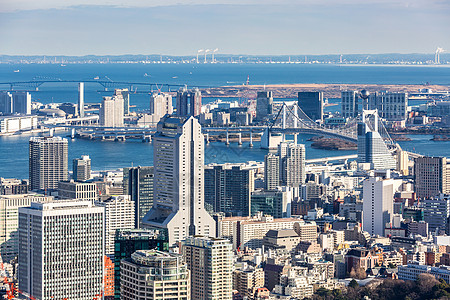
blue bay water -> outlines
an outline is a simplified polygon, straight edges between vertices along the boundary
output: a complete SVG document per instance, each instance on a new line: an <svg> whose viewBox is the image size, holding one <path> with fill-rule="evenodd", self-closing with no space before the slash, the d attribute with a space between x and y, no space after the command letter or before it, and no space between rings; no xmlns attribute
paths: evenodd
<svg viewBox="0 0 450 300"><path fill-rule="evenodd" d="M97 76L101 79L109 78L115 81L185 84L189 86L220 86L230 84L242 84L250 76L250 84L305 83L350 83L371 84L419 84L427 82L446 85L450 84L450 68L429 66L349 66L327 65L259 65L219 64L213 65L145 64L83 64L62 66L58 65L34 65L0 65L0 82L25 81L36 79L90 80ZM80 139L69 140L69 161L84 154L90 155L92 159L92 169L97 170L112 169L134 165L152 165L153 157L153 148L151 144L138 141L116 142L93 141ZM29 135L0 137L0 177L28 178L28 145ZM256 161L262 161L268 150L259 149L259 142L254 142L254 148L249 148L247 143L241 146L233 143L229 146L219 143L212 143L205 148L205 163L212 163ZM45 83L37 92L32 92L32 99L43 103L60 102L77 102L77 83L59 83L49 84ZM432 136L411 136L413 141L399 143L404 149L430 155L450 156L450 142L433 142L429 140ZM307 140L311 135L301 135L299 142L307 145L307 158L315 158L329 156L351 154L355 151L332 151L313 149ZM85 103L98 103L105 94L100 85L89 82L86 86ZM130 102L139 110L148 109L149 96L145 94L131 94ZM340 106L329 106L327 110L339 110ZM337 102L340 100L332 99L329 102ZM209 98L205 102L214 100Z"/></svg>

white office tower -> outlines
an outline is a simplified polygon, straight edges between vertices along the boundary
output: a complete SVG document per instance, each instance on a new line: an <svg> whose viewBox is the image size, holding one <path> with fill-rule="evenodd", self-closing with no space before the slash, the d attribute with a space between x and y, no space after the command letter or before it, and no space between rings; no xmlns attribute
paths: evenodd
<svg viewBox="0 0 450 300"><path fill-rule="evenodd" d="M29 171L30 189L34 190L57 189L59 181L68 181L68 140L60 137L31 137L29 143Z"/></svg>
<svg viewBox="0 0 450 300"><path fill-rule="evenodd" d="M280 173L279 169L280 167L279 156L269 153L269 154L265 156L264 165L264 177L265 189L268 190L275 190L277 186L280 186Z"/></svg>
<svg viewBox="0 0 450 300"><path fill-rule="evenodd" d="M342 91L341 94L342 116L346 118L352 118L357 117L358 113L358 91Z"/></svg>
<svg viewBox="0 0 450 300"><path fill-rule="evenodd" d="M278 147L278 153L280 165L280 179L284 185L293 187L297 187L302 184L304 184L306 179L305 162L305 146L302 144L295 144L291 142L281 142Z"/></svg>
<svg viewBox="0 0 450 300"><path fill-rule="evenodd" d="M91 300L102 293L104 270L104 208L94 207L90 202L78 201L57 201L42 203L31 203L31 207L19 208L19 240L18 273L19 289L40 300L65 299Z"/></svg>
<svg viewBox="0 0 450 300"><path fill-rule="evenodd" d="M101 106L99 116L100 125L107 127L122 127L124 123L124 100L122 95L117 95L113 97L103 97L102 105Z"/></svg>
<svg viewBox="0 0 450 300"><path fill-rule="evenodd" d="M105 254L111 257L115 256L114 255L114 248L116 229L133 229L135 224L135 210L134 201L131 201L129 195L121 195L119 196L112 196L111 198L104 201L94 201L95 205L99 207L103 207L105 211Z"/></svg>
<svg viewBox="0 0 450 300"><path fill-rule="evenodd" d="M129 106L130 92L127 87L123 89L115 89L114 94L114 96L122 97L123 101L123 113L124 115L128 115L130 111L129 110Z"/></svg>
<svg viewBox="0 0 450 300"><path fill-rule="evenodd" d="M154 200L153 207L143 219L143 227L161 229L168 235L170 245L182 240L191 235L215 236L215 222L204 208L204 137L201 131L201 127L197 119L175 116L166 115L158 124L156 133L153 138L154 148Z"/></svg>
<svg viewBox="0 0 450 300"><path fill-rule="evenodd" d="M138 299L153 300L161 300L165 299L176 300L190 300L190 280L189 271L180 254L170 253L154 250L138 250L132 254L130 258L122 259L120 269L120 299L125 300L134 300Z"/></svg>
<svg viewBox="0 0 450 300"><path fill-rule="evenodd" d="M172 97L170 94L162 93L155 93L151 95L150 100L150 113L152 116L152 122L155 123L159 122L161 118L167 114L173 114Z"/></svg>
<svg viewBox="0 0 450 300"><path fill-rule="evenodd" d="M84 107L84 82L80 82L78 86L78 114L80 118L83 118L85 116Z"/></svg>
<svg viewBox="0 0 450 300"><path fill-rule="evenodd" d="M191 299L200 300L207 300L211 299L220 300L229 300L233 299L232 295L233 285L232 279L233 265L233 258L232 245L230 241L226 239L211 238L202 236L196 236L194 237L188 237L182 244L182 253L189 269L191 274Z"/></svg>
<svg viewBox="0 0 450 300"><path fill-rule="evenodd" d="M399 189L402 183L402 180L396 179L384 179L377 177L369 177L363 183L363 230L368 232L372 235L377 235L384 236L385 225L391 222L393 213L393 203L394 195Z"/></svg>
<svg viewBox="0 0 450 300"><path fill-rule="evenodd" d="M364 110L362 114L362 122L359 123L357 128L358 132L357 140L358 150L357 149L358 154L357 163L370 163L373 169L396 169L396 160L388 148L379 132L379 118L376 110ZM373 122L370 122L370 118L373 118Z"/></svg>

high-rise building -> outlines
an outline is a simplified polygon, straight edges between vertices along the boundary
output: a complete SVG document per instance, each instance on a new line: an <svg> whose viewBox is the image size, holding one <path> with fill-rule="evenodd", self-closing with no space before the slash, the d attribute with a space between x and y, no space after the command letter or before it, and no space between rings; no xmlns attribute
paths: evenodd
<svg viewBox="0 0 450 300"><path fill-rule="evenodd" d="M261 121L266 117L271 114L272 114L273 104L273 96L272 91L261 91L257 93L256 108L256 120Z"/></svg>
<svg viewBox="0 0 450 300"><path fill-rule="evenodd" d="M130 93L128 89L126 88L122 89L115 89L114 96L121 96L123 100L123 113L124 115L128 115L130 111L129 110L129 105Z"/></svg>
<svg viewBox="0 0 450 300"><path fill-rule="evenodd" d="M135 222L134 202L129 199L131 198L127 195L123 195L119 196L113 196L107 200L94 202L96 206L105 208L105 254L110 257L114 257L114 252L115 238L116 230L121 229L133 229Z"/></svg>
<svg viewBox="0 0 450 300"><path fill-rule="evenodd" d="M232 283L233 260L232 244L228 240L224 239L212 238L200 236L186 238L182 243L182 253L189 269L191 274L191 299L202 300L214 299L219 300L229 300L233 299L232 295L233 281Z"/></svg>
<svg viewBox="0 0 450 300"><path fill-rule="evenodd" d="M31 202L42 202L51 200L54 197L50 197L32 194L22 194L20 195L6 195L0 196L0 253L3 261L8 263L18 255L18 211L19 207L26 207L30 206Z"/></svg>
<svg viewBox="0 0 450 300"><path fill-rule="evenodd" d="M21 91L14 91L10 92L4 91L0 91L0 114L6 115L17 114L24 114L28 115L31 114L31 96L29 92Z"/></svg>
<svg viewBox="0 0 450 300"><path fill-rule="evenodd" d="M94 201L98 200L97 186L95 182L77 182L72 180L70 181L60 181L58 184L58 199L72 199L82 201L89 201L93 203Z"/></svg>
<svg viewBox="0 0 450 300"><path fill-rule="evenodd" d="M357 128L357 134L358 156L357 161L360 163L370 163L374 169L396 169L396 162L394 157L389 150L378 130L378 126L379 118L376 110L364 110L362 113L362 122L358 123ZM373 117L374 119L373 125L369 126L367 121L369 117Z"/></svg>
<svg viewBox="0 0 450 300"><path fill-rule="evenodd" d="M222 212L233 215L246 216L250 215L250 203L251 195L254 190L254 170L240 166L217 165L211 168L205 168L205 206L208 212Z"/></svg>
<svg viewBox="0 0 450 300"><path fill-rule="evenodd" d="M204 138L198 120L192 117L186 118L167 115L158 123L157 131L153 138L154 150L153 154L154 168L154 203L152 208L143 219L143 227L160 229L166 232L171 245L191 235L198 235L213 236L215 232L215 223L204 207Z"/></svg>
<svg viewBox="0 0 450 300"><path fill-rule="evenodd" d="M265 156L264 165L264 179L265 189L268 190L273 190L278 186L280 186L280 165L279 156L276 155L272 153L269 153L269 154Z"/></svg>
<svg viewBox="0 0 450 300"><path fill-rule="evenodd" d="M368 110L378 110L379 116L384 119L388 121L403 121L407 119L408 103L408 93L391 92L377 92L370 94L368 100Z"/></svg>
<svg viewBox="0 0 450 300"><path fill-rule="evenodd" d="M358 91L350 91L346 90L348 91L341 91L341 96L342 116L346 118L353 118L357 117L358 113Z"/></svg>
<svg viewBox="0 0 450 300"><path fill-rule="evenodd" d="M180 300L190 300L190 280L189 271L180 254L164 252L155 250L138 250L127 259L123 259L121 263L121 290L120 299L125 300L134 300L138 299L157 300L163 299Z"/></svg>
<svg viewBox="0 0 450 300"><path fill-rule="evenodd" d="M422 202L424 217L425 222L429 224L428 225L429 231L434 233L436 229L444 231L444 229L448 235L449 232L447 226L450 213L450 195L446 194L441 194L431 197L426 197Z"/></svg>
<svg viewBox="0 0 450 300"><path fill-rule="evenodd" d="M123 180L123 184L124 194L130 195L132 200L135 204L135 228L142 228L142 220L146 213L152 208L153 204L154 192L153 193L154 185L154 170L153 166L149 167L143 166L145 167L137 166L139 167L125 168L123 170L124 175Z"/></svg>
<svg viewBox="0 0 450 300"><path fill-rule="evenodd" d="M291 206L292 198L288 192L284 191L271 190L269 191L261 191L252 193L251 198L251 215L253 216L260 212L266 215L270 215L276 218L291 217Z"/></svg>
<svg viewBox="0 0 450 300"><path fill-rule="evenodd" d="M415 190L418 198L433 197L437 196L441 193L447 194L450 193L450 165L445 157L417 157L414 164Z"/></svg>
<svg viewBox="0 0 450 300"><path fill-rule="evenodd" d="M298 92L298 106L308 117L314 121L318 120L323 121L323 92Z"/></svg>
<svg viewBox="0 0 450 300"><path fill-rule="evenodd" d="M107 127L122 127L124 123L124 98L120 95L116 95L113 97L103 97L102 104L99 113L99 119L100 125Z"/></svg>
<svg viewBox="0 0 450 300"><path fill-rule="evenodd" d="M85 181L90 179L91 175L91 160L89 156L87 155L83 155L79 158L73 159L73 179L76 181Z"/></svg>
<svg viewBox="0 0 450 300"><path fill-rule="evenodd" d="M189 94L187 88L179 88L181 89L177 92L176 101L176 115L179 116L185 117L189 115Z"/></svg>
<svg viewBox="0 0 450 300"><path fill-rule="evenodd" d="M120 288L121 266L121 261L126 258L130 258L133 253L138 250L152 250L167 251L169 250L168 243L165 237L161 236L158 231L142 229L120 229L116 230L114 259L114 290L115 288L114 297L116 299L120 299Z"/></svg>
<svg viewBox="0 0 450 300"><path fill-rule="evenodd" d="M278 145L278 153L280 165L279 169L280 171L280 177L282 184L286 186L297 187L300 185L305 183L306 177L305 164L305 146L302 144L296 144L289 142L283 142Z"/></svg>
<svg viewBox="0 0 450 300"><path fill-rule="evenodd" d="M170 94L162 93L153 93L150 98L150 113L152 116L153 123L155 123L159 122L162 117L167 114L173 114L172 97Z"/></svg>
<svg viewBox="0 0 450 300"><path fill-rule="evenodd" d="M264 275L264 271L262 268L247 266L249 265L244 265L238 268L233 271L233 289L238 291L241 296L250 299L255 299L254 297L258 288L264 287L265 281Z"/></svg>
<svg viewBox="0 0 450 300"><path fill-rule="evenodd" d="M57 189L59 181L68 181L68 140L60 137L31 137L29 143L29 172L30 188L34 190Z"/></svg>
<svg viewBox="0 0 450 300"><path fill-rule="evenodd" d="M372 235L377 235L384 236L386 225L392 222L393 212L393 205L394 195L398 190L402 183L402 180L396 179L383 179L379 177L369 177L363 183L363 230Z"/></svg>
<svg viewBox="0 0 450 300"><path fill-rule="evenodd" d="M94 207L91 202L71 201L54 201L56 202L36 203L32 202L30 207L24 208L19 208L19 240L18 273L19 289L41 300L62 299L92 299L102 292L103 285L104 251L104 208Z"/></svg>
<svg viewBox="0 0 450 300"><path fill-rule="evenodd" d="M202 98L200 90L197 88L195 88L191 90L189 95L190 101L190 115L194 117L196 117L200 115L201 113L202 102Z"/></svg>
<svg viewBox="0 0 450 300"><path fill-rule="evenodd" d="M80 82L78 85L78 114L80 118L83 118L85 116L84 105L84 82Z"/></svg>

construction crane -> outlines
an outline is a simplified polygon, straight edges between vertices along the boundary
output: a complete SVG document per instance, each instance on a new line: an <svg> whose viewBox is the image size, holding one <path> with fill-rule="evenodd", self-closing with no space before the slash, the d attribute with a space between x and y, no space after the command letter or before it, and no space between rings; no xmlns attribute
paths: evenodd
<svg viewBox="0 0 450 300"><path fill-rule="evenodd" d="M199 62L199 54L205 51L202 49L201 49L197 51L196 63L198 64Z"/></svg>
<svg viewBox="0 0 450 300"><path fill-rule="evenodd" d="M206 49L204 52L204 63L207 63L207 53L212 51L210 50L212 49Z"/></svg>
<svg viewBox="0 0 450 300"><path fill-rule="evenodd" d="M435 64L440 64L440 53L443 53L445 50L443 48L439 47L438 46L435 52Z"/></svg>
<svg viewBox="0 0 450 300"><path fill-rule="evenodd" d="M220 49L217 48L213 50L212 55L212 63L213 63L217 62L215 60L215 56L214 58L215 53Z"/></svg>

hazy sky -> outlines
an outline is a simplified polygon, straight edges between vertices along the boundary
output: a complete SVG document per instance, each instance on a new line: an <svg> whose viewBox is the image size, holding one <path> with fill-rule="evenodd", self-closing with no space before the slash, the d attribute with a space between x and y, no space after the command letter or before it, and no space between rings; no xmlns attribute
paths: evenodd
<svg viewBox="0 0 450 300"><path fill-rule="evenodd" d="M289 54L404 53L433 53L437 46L450 50L450 0L280 0L276 1L262 0L127 0L0 0L0 54L27 55L146 54L195 55L198 49L219 48L219 53L242 54Z"/></svg>

